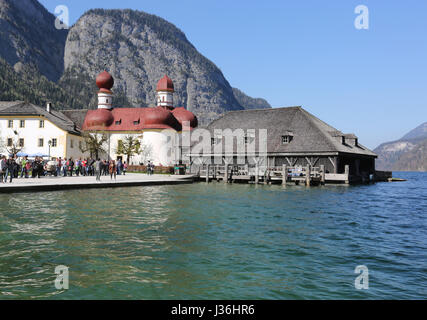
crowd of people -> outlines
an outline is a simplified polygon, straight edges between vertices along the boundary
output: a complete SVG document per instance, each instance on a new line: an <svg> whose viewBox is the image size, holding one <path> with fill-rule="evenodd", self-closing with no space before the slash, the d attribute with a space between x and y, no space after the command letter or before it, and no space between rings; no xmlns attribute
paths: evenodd
<svg viewBox="0 0 427 320"><path fill-rule="evenodd" d="M12 183L13 179L18 177L23 178L23 177L27 178L31 175L32 178L41 177L44 173L44 166L43 159L36 157L33 161L29 161L27 156L21 159L17 159L16 157L12 157L0 156L0 179L2 183L6 183L9 177L9 182Z"/></svg>
<svg viewBox="0 0 427 320"><path fill-rule="evenodd" d="M100 176L106 176L111 175L112 177L118 175L125 175L128 167L126 161L122 162L120 159L116 162L115 160L106 161L108 160L83 159L79 159L73 160L72 158L66 159L62 159L61 157L55 160L56 175L65 177L68 176L96 176L98 170Z"/></svg>
<svg viewBox="0 0 427 320"><path fill-rule="evenodd" d="M128 164L119 159L118 161L112 160L109 161L105 160L86 159L60 158L48 161L42 159L44 158L36 157L31 161L27 156L22 158L12 157L0 156L0 177L1 183L7 183L8 178L10 183L16 178L38 178L50 175L60 177L85 176L96 176L97 181L102 176L110 176L111 179L116 179L116 175L125 175L128 168Z"/></svg>

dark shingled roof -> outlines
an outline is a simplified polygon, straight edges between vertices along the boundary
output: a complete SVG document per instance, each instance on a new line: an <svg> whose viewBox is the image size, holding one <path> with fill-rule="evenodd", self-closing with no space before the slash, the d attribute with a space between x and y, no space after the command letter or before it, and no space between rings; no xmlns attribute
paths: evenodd
<svg viewBox="0 0 427 320"><path fill-rule="evenodd" d="M207 128L213 136L214 129L242 129L246 131L248 129L267 129L267 153L287 154L310 153L346 153L363 155L376 157L377 155L367 148L355 142L357 138L354 134L344 134L331 126L322 121L299 106L292 107L252 110L232 111L227 113L220 118L212 122ZM283 144L281 138L285 135L293 136L291 143ZM343 145L343 136L345 137Z"/></svg>
<svg viewBox="0 0 427 320"><path fill-rule="evenodd" d="M72 120L62 113L51 109L51 112L49 112L44 108L34 105L30 103L21 101L7 102L0 102L0 116L42 116L60 128L72 134L78 135L82 134L77 126Z"/></svg>
<svg viewBox="0 0 427 320"><path fill-rule="evenodd" d="M76 124L78 128L82 128L88 109L76 109L74 110L63 110L61 111L64 115L70 119Z"/></svg>

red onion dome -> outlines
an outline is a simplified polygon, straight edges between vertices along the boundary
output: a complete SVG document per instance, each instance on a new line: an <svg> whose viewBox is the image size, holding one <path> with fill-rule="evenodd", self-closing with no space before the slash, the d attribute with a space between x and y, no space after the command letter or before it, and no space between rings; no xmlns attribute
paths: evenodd
<svg viewBox="0 0 427 320"><path fill-rule="evenodd" d="M174 116L182 126L185 121L186 121L190 123L190 127L192 128L196 128L198 125L198 120L196 116L194 114L183 107L178 107L180 108L175 108L172 112Z"/></svg>
<svg viewBox="0 0 427 320"><path fill-rule="evenodd" d="M96 129L97 129L101 127L106 127L110 126L113 122L114 118L110 110L104 109L99 109L95 110L92 110L88 111L86 118L85 117L84 128L86 130L90 130L91 128Z"/></svg>
<svg viewBox="0 0 427 320"><path fill-rule="evenodd" d="M176 130L180 130L180 124L169 110L165 108L159 106L154 108L147 108L144 113L144 127L149 128L163 129L168 128L172 128Z"/></svg>
<svg viewBox="0 0 427 320"><path fill-rule="evenodd" d="M99 89L105 89L109 90L113 87L114 83L114 79L106 70L98 75L96 79L96 83Z"/></svg>
<svg viewBox="0 0 427 320"><path fill-rule="evenodd" d="M174 86L172 80L166 75L158 82L156 91L165 91L174 92Z"/></svg>

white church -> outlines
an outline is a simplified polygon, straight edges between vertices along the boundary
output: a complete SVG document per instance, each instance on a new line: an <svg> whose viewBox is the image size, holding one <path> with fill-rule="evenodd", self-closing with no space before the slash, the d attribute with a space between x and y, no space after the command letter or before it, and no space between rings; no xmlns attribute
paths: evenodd
<svg viewBox="0 0 427 320"><path fill-rule="evenodd" d="M106 159L126 159L125 155L117 153L119 143L129 135L140 140L142 147L141 154L133 156L129 164L135 164L146 163L149 159L156 165L170 166L174 165L167 139L170 133L179 133L185 130L191 130L197 127L198 123L196 116L191 112L182 107L175 108L173 102L174 85L171 79L166 75L157 83L157 106L146 108L113 108L113 94L111 90L114 84L114 79L106 70L97 76L96 83L99 89L98 94L98 108L94 110L88 110L81 125L73 120L73 113L82 112L78 110L70 110L62 112L54 111L50 103L44 108L20 101L12 102L0 102L0 133L3 149L0 154L6 154L7 146L18 145L22 149L19 155L40 156L55 158L82 158L90 156L81 152L81 144L85 142L81 133L86 132L93 134L106 134L108 139L104 148L108 153L101 156Z"/></svg>

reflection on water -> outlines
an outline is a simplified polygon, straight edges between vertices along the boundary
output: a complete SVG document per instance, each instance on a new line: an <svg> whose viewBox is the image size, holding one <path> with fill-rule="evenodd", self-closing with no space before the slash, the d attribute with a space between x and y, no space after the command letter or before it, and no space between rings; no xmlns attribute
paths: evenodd
<svg viewBox="0 0 427 320"><path fill-rule="evenodd" d="M297 187L209 184L128 188L111 190L90 190L9 195L0 195L0 298L9 299L41 298L70 299L209 299L376 298L425 298L427 291L425 218L427 198L426 174L400 174L411 179L405 183L387 183L368 186L328 186L316 188ZM360 292L354 288L355 267L362 264L367 265L370 272L370 290ZM54 270L59 264L70 267L70 290L56 291L54 284L55 275Z"/></svg>

